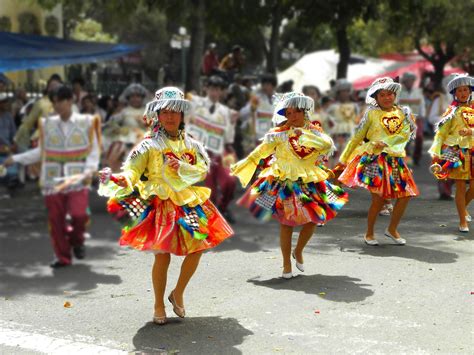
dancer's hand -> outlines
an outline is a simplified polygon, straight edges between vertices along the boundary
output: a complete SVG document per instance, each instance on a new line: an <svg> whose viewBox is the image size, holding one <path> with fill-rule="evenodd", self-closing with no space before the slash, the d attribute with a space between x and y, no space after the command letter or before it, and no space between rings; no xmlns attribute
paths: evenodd
<svg viewBox="0 0 474 355"><path fill-rule="evenodd" d="M299 128L295 128L294 130L294 134L298 137L300 137L303 133L303 131Z"/></svg>
<svg viewBox="0 0 474 355"><path fill-rule="evenodd" d="M3 165L6 167L13 165L15 163L12 157L10 156L7 158L6 159L2 164Z"/></svg>
<svg viewBox="0 0 474 355"><path fill-rule="evenodd" d="M127 181L124 175L120 174L113 174L113 182L117 185L123 187L127 187L128 185Z"/></svg>
<svg viewBox="0 0 474 355"><path fill-rule="evenodd" d="M179 168L180 164L178 160L173 158L172 158L170 159L169 159L167 164L168 164L169 167L175 171L177 171Z"/></svg>
<svg viewBox="0 0 474 355"><path fill-rule="evenodd" d="M387 145L385 142L381 141L376 141L372 142L373 146L378 149L381 149L388 146Z"/></svg>
<svg viewBox="0 0 474 355"><path fill-rule="evenodd" d="M472 129L468 128L462 128L462 129L458 131L459 135L464 137L465 136L471 136L472 134Z"/></svg>

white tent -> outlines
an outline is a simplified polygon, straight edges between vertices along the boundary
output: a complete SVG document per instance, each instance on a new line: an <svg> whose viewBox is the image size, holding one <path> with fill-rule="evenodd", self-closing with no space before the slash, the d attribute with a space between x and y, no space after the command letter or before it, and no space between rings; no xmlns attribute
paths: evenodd
<svg viewBox="0 0 474 355"><path fill-rule="evenodd" d="M324 50L306 54L293 65L277 75L279 84L290 79L294 81L293 89L299 91L305 85L316 85L320 90L325 91L330 89L329 84L330 80L336 79L337 65L339 58L339 54L334 50ZM364 63L349 64L347 78L351 83L361 78L368 77L384 73L404 66L408 63L402 61L398 61L356 56L364 61Z"/></svg>

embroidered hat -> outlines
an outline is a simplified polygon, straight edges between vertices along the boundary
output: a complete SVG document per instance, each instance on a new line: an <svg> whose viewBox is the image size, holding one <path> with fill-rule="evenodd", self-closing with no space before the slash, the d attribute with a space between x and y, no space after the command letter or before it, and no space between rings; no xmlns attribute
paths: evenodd
<svg viewBox="0 0 474 355"><path fill-rule="evenodd" d="M301 93L293 92L282 94L275 94L273 97L274 104L275 106L274 113L272 118L272 122L276 125L280 124L287 120L285 116L285 109L290 107L295 108L301 109L305 111L306 116L310 115L314 109L314 103L313 99Z"/></svg>
<svg viewBox="0 0 474 355"><path fill-rule="evenodd" d="M172 111L186 113L192 107L189 101L185 99L184 93L176 87L165 87L157 91L156 91L154 100L149 102L146 106L144 116L144 120L147 124L151 124L155 120L157 120L157 114L160 110L167 109Z"/></svg>
<svg viewBox="0 0 474 355"><path fill-rule="evenodd" d="M459 87L464 86L469 86L471 89L471 91L474 91L474 78L470 76L467 74L457 74L448 82L447 86L448 92L454 95L455 90Z"/></svg>
<svg viewBox="0 0 474 355"><path fill-rule="evenodd" d="M393 78L386 77L382 77L376 79L371 85L367 93L366 98L366 104L377 106L377 103L375 98L378 91L381 90L387 90L391 91L395 93L396 97L395 101L397 101L401 90L401 84L394 82Z"/></svg>

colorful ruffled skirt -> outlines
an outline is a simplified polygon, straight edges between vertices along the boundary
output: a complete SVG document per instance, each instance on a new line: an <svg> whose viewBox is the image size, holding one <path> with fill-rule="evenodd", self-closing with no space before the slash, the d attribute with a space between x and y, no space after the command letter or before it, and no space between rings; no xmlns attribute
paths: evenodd
<svg viewBox="0 0 474 355"><path fill-rule="evenodd" d="M257 179L240 199L237 203L249 209L252 214L258 219L262 221L267 221L273 218L282 224L292 226L304 225L308 223L324 223L334 218L338 212L348 200L348 194L341 188L331 184L327 181L304 183L301 180L295 181L288 180L282 181L270 176Z"/></svg>
<svg viewBox="0 0 474 355"><path fill-rule="evenodd" d="M127 214L131 216L122 230L120 245L129 247L142 251L147 251L155 253L169 253L177 255L186 255L215 247L234 233L232 229L211 201L192 207L186 205L180 206L173 203L170 199L164 200L154 197L147 201L142 200L135 194L119 200L113 198L108 201L108 211L116 216Z"/></svg>
<svg viewBox="0 0 474 355"><path fill-rule="evenodd" d="M349 163L340 176L338 180L350 188L358 187L362 187L387 199L416 196L420 195L410 170L402 157L393 157L385 153L377 155L371 155L365 154L357 157Z"/></svg>
<svg viewBox="0 0 474 355"><path fill-rule="evenodd" d="M473 151L467 148L460 148L457 146L448 146L444 145L441 151L442 155L439 164L442 168L441 172L437 174L438 179L443 179L450 178L448 179L470 180L474 178L474 161L472 157Z"/></svg>

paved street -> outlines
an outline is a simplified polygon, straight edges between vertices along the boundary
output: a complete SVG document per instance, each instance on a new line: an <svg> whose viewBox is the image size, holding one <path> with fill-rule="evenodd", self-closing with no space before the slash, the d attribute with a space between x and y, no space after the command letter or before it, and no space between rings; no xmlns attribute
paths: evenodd
<svg viewBox="0 0 474 355"><path fill-rule="evenodd" d="M161 328L151 323L153 304L150 275L153 256L118 248L119 226L104 211L105 200L92 194L91 208L93 215L86 259L69 268L53 271L47 266L52 257L46 222L46 212L40 195L32 185L27 186L15 200L0 200L0 353L52 353L117 354L123 352L200 354L357 353L454 354L473 353L474 305L473 262L474 232L462 235L457 232L457 220L454 202L438 201L436 184L428 172L428 160L414 170L422 195L411 202L399 231L409 242L403 247L393 245L382 235L389 218L381 216L378 221L379 247L368 247L362 241L369 202L366 191L350 191L350 201L337 218L326 226L318 229L305 254L306 273L288 281L280 279L281 269L277 223L260 224L241 208L233 208L239 222L234 225L236 235L219 247L205 255L186 295L187 319L172 318L170 324ZM176 279L181 258L172 258L169 279L170 288Z"/></svg>

